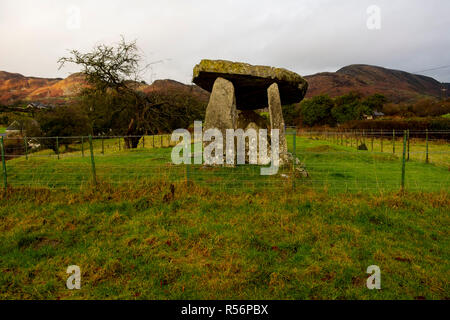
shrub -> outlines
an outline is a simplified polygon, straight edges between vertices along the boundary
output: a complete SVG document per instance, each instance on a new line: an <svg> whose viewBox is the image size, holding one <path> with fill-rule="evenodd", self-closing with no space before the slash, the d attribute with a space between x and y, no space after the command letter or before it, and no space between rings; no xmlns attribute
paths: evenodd
<svg viewBox="0 0 450 320"><path fill-rule="evenodd" d="M63 107L58 107L52 110L48 110L39 112L36 117L39 123L44 136L45 137L65 137L87 135L92 133L92 128L88 117L80 107L76 106L61 106ZM56 139L50 138L52 139L41 139L41 143L47 147L56 151ZM60 145L65 145L66 150L69 144L74 143L78 138L71 139L65 138L60 141Z"/></svg>
<svg viewBox="0 0 450 320"><path fill-rule="evenodd" d="M406 104L396 104L388 103L383 106L383 112L387 115L393 116L410 117L434 117L450 113L450 100L440 101L436 99L430 98L424 98L414 103Z"/></svg>
<svg viewBox="0 0 450 320"><path fill-rule="evenodd" d="M385 96L381 94L376 93L376 94L369 96L361 103L370 109L371 111L376 110L381 111L383 107L387 102L387 100Z"/></svg>
<svg viewBox="0 0 450 320"><path fill-rule="evenodd" d="M408 130L415 131L422 131L418 134L423 138L423 131L428 129L430 131L450 131L450 119L440 118L421 118L399 119L374 120L368 121L351 121L346 123L343 127L345 129L366 130L387 131L397 130L396 131ZM448 139L450 135L446 134L432 133L432 137ZM410 134L414 137L414 131Z"/></svg>
<svg viewBox="0 0 450 320"><path fill-rule="evenodd" d="M331 110L334 106L333 100L327 95L319 95L309 99L304 100L300 105L300 111L302 118L302 122L308 126L319 125L334 125L335 121L331 114Z"/></svg>

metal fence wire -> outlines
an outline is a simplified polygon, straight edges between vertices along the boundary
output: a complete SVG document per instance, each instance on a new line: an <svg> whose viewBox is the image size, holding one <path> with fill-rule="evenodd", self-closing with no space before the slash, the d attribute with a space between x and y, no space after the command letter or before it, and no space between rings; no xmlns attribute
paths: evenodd
<svg viewBox="0 0 450 320"><path fill-rule="evenodd" d="M18 136L1 138L3 188L38 187L76 189L102 183L115 185L119 184L150 183L161 181L173 183L194 183L216 189L241 191L274 188L280 189L305 187L336 192L363 191L378 192L402 189L420 191L448 191L450 184L450 131L393 130L388 132L380 130L360 131L309 131L286 128L286 134L290 161L273 176L265 176L260 173L261 166L248 164L231 166L208 166L200 164L176 165L171 162L171 149L177 142L171 141L171 135L140 136L136 148L129 148L130 136L26 137Z"/></svg>

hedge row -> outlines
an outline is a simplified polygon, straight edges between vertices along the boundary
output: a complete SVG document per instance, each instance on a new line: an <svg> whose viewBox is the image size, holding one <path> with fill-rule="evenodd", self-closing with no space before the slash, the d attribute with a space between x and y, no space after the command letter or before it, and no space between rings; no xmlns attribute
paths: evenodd
<svg viewBox="0 0 450 320"><path fill-rule="evenodd" d="M426 130L430 131L433 137L437 138L450 139L450 119L442 118L413 118L409 119L400 119L360 120L350 121L341 126L346 130L359 130L390 131L395 130L397 131L410 130L412 135L423 136L423 132ZM413 134L415 130L418 134ZM448 131L446 133L442 131ZM439 131L432 133L434 131Z"/></svg>

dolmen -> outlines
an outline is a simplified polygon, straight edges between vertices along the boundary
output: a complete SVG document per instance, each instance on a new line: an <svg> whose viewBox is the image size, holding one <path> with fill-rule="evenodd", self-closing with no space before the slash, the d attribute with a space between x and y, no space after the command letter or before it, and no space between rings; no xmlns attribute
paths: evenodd
<svg viewBox="0 0 450 320"><path fill-rule="evenodd" d="M307 81L297 74L286 69L267 66L256 66L245 63L222 60L203 60L193 69L193 82L202 88L211 93L205 116L204 129L215 128L220 129L225 138L225 129L241 129L246 130L250 128L257 129L279 129L280 153L281 162L286 161L288 154L282 106L300 102L305 96L308 86ZM269 122L255 110L268 109Z"/></svg>

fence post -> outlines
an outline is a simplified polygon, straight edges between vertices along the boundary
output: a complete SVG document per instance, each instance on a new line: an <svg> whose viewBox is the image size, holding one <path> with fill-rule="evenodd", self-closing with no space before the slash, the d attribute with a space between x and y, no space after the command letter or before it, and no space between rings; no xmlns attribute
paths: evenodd
<svg viewBox="0 0 450 320"><path fill-rule="evenodd" d="M95 185L97 184L96 175L95 163L94 156L93 148L92 137L93 136L89 135L89 143L90 149L91 161L92 175L93 181Z"/></svg>
<svg viewBox="0 0 450 320"><path fill-rule="evenodd" d="M371 150L373 153L374 138L374 133L372 128L371 130Z"/></svg>
<svg viewBox="0 0 450 320"><path fill-rule="evenodd" d="M56 147L57 157L58 161L60 159L59 152L59 139L60 138L56 137Z"/></svg>
<svg viewBox="0 0 450 320"><path fill-rule="evenodd" d="M358 149L358 145L363 141L361 140L360 142L361 136L361 132L357 131L356 132L356 149Z"/></svg>
<svg viewBox="0 0 450 320"><path fill-rule="evenodd" d="M393 129L392 142L393 140L393 154L395 154L395 129Z"/></svg>
<svg viewBox="0 0 450 320"><path fill-rule="evenodd" d="M381 142L380 140L381 146L381 152L383 152L383 129L381 129L381 134L380 132L381 138Z"/></svg>
<svg viewBox="0 0 450 320"><path fill-rule="evenodd" d="M293 163L292 182L292 189L295 190L295 171L296 153L296 134L297 132L295 130L293 137L293 153L292 151L293 159Z"/></svg>
<svg viewBox="0 0 450 320"><path fill-rule="evenodd" d="M7 186L7 172L5 158L4 142L4 138L2 135L1 140L1 152L2 162L3 174L4 188L6 192Z"/></svg>
<svg viewBox="0 0 450 320"><path fill-rule="evenodd" d="M155 148L155 136L153 133L152 138L152 148Z"/></svg>
<svg viewBox="0 0 450 320"><path fill-rule="evenodd" d="M407 133L407 161L411 160L410 159L410 131L408 128Z"/></svg>
<svg viewBox="0 0 450 320"><path fill-rule="evenodd" d="M81 136L81 145L82 157L84 157L84 138L85 137Z"/></svg>
<svg viewBox="0 0 450 320"><path fill-rule="evenodd" d="M429 159L428 144L428 129L426 129L426 163L429 163Z"/></svg>
<svg viewBox="0 0 450 320"><path fill-rule="evenodd" d="M24 143L25 151L26 160L28 160L28 150L27 139L25 135L24 139Z"/></svg>
<svg viewBox="0 0 450 320"><path fill-rule="evenodd" d="M120 143L121 139L120 141L121 138L119 136L118 140L119 152L121 149L121 141Z"/></svg>
<svg viewBox="0 0 450 320"><path fill-rule="evenodd" d="M402 169L401 184L401 188L402 192L404 190L405 180L405 172L406 160L405 162L406 154L407 134L407 132L405 129L404 134L403 144L402 163Z"/></svg>
<svg viewBox="0 0 450 320"><path fill-rule="evenodd" d="M190 165L188 162L185 166L186 185L189 185L190 177Z"/></svg>

